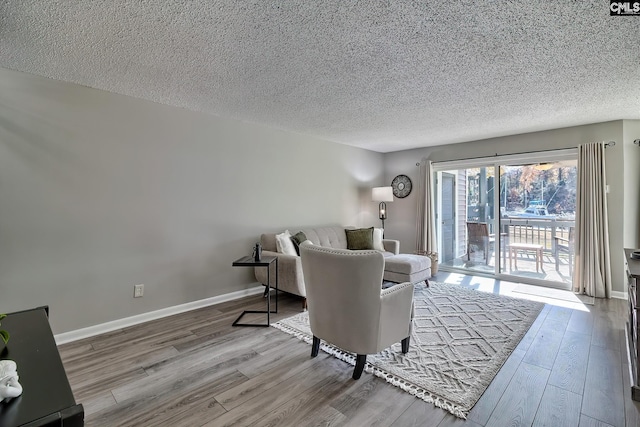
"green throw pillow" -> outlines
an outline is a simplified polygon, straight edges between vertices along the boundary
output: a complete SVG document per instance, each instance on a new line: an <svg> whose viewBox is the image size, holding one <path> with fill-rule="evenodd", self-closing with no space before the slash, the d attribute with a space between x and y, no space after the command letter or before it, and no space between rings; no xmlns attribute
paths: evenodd
<svg viewBox="0 0 640 427"><path fill-rule="evenodd" d="M299 245L303 242L307 240L307 238L305 234L301 231L300 231L294 235L291 236L291 239L294 245L294 247L298 255L300 255Z"/></svg>
<svg viewBox="0 0 640 427"><path fill-rule="evenodd" d="M373 236L374 226L369 228L353 229L347 229L345 230L347 242L347 249L354 250L361 250L374 249L373 242Z"/></svg>

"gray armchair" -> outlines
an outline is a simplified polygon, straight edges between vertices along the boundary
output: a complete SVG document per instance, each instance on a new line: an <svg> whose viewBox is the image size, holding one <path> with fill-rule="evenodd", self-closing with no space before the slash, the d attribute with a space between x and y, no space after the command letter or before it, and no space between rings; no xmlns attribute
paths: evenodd
<svg viewBox="0 0 640 427"><path fill-rule="evenodd" d="M312 357L317 356L321 339L357 355L353 379L359 379L364 369L367 354L375 354L401 340L403 353L408 353L411 329L413 300L413 285L407 282L382 290L382 284L385 260L383 255L376 251L354 251L322 247L308 243L300 245L302 267L306 286L310 326L313 336Z"/></svg>

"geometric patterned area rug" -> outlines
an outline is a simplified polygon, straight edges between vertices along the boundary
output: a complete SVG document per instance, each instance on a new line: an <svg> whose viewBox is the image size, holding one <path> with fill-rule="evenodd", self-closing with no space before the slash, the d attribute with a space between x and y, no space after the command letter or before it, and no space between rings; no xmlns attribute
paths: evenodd
<svg viewBox="0 0 640 427"><path fill-rule="evenodd" d="M365 371L373 374L425 401L440 407L461 418L465 418L533 323L544 306L542 303L482 292L456 285L434 282L430 282L430 288L420 284L414 285L414 319L409 352L403 355L399 342L375 355L368 355ZM311 344L312 339L307 311L271 325ZM320 349L355 366L355 355L322 341Z"/></svg>

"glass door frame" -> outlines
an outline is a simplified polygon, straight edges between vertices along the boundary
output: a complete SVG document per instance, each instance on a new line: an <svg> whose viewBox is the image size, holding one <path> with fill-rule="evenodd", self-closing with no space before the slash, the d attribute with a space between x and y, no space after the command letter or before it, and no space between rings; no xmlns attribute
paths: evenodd
<svg viewBox="0 0 640 427"><path fill-rule="evenodd" d="M493 230L500 230L500 195L502 191L500 179L500 166L527 165L531 164L555 162L570 160L577 160L578 154L577 149L563 149L526 153L487 157L482 157L459 160L436 162L432 163L433 181L435 185L436 207L440 207L442 202L441 197L442 183L437 178L439 172L446 172L454 170L477 168L483 167L488 168L493 168L494 173L493 210ZM496 237L494 245L495 261L493 274L452 266L440 265L440 270L482 276L488 276L500 280L525 283L553 288L570 290L572 284L510 274L500 256L508 248L503 248L504 240ZM440 235L438 233L437 242L439 250L442 246ZM434 212L438 221L438 213ZM436 225L436 230L441 229ZM456 233L456 239L460 237Z"/></svg>

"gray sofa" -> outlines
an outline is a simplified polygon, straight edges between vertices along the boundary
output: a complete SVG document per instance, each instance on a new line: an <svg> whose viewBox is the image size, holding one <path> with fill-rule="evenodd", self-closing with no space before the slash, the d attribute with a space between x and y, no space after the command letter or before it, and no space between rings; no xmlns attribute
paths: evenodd
<svg viewBox="0 0 640 427"><path fill-rule="evenodd" d="M399 240L383 239L385 266L384 280L398 283L408 281L415 283L426 279L431 276L431 260L427 257L404 254L399 254ZM276 241L276 233L266 233L261 235L260 240L263 250L262 255L278 256L278 289L290 293L304 297L303 307L306 307L306 292L300 256L288 255L277 252ZM322 227L295 229L290 229L292 234L302 231L311 242L315 245L337 249L347 249L347 241L345 228L355 228L336 225ZM265 285L267 284L267 272L264 267L254 269L256 280ZM271 286L275 286L275 267L272 263L271 270Z"/></svg>

